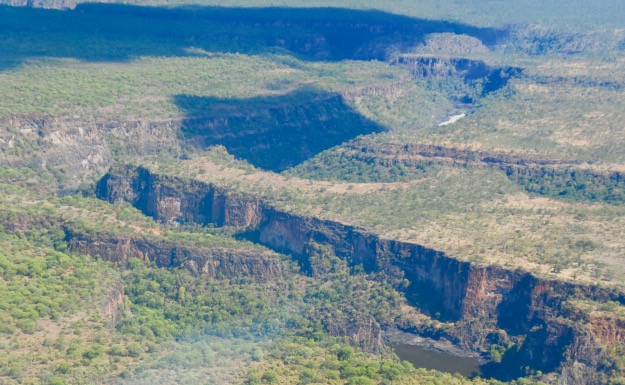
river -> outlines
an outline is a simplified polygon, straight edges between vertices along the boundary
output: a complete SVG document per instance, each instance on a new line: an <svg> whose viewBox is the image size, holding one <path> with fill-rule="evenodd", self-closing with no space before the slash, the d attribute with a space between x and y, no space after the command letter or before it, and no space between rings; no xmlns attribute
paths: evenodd
<svg viewBox="0 0 625 385"><path fill-rule="evenodd" d="M464 357L456 356L436 351L428 350L420 346L399 343L389 344L389 345L400 359L410 362L417 368L434 369L443 372L454 373L458 373L464 376L481 375L480 363L477 359L469 357Z"/></svg>

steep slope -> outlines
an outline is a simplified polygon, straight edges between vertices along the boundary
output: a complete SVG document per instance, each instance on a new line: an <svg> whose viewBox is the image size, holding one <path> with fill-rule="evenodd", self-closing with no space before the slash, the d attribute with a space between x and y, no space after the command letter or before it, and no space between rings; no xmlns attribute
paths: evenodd
<svg viewBox="0 0 625 385"><path fill-rule="evenodd" d="M383 239L362 229L334 222L304 217L279 210L253 196L229 192L220 187L195 181L156 175L143 168L126 167L106 176L98 185L97 196L112 202L128 201L153 218L163 221L190 221L203 224L214 223L220 226L233 226L246 231L248 237L274 249L294 254L303 266L308 265L310 243L328 246L334 254L344 259L352 266L360 265L368 272L383 272L393 281L409 280L410 285L405 291L407 298L424 311L455 322L457 327L451 334L465 346L475 349L486 349L493 343L508 344L511 340L519 345L505 357L501 364L493 366L491 370L505 376L514 376L513 368L528 365L534 369L548 372L588 360L587 352L603 348L596 334L587 329L588 314L570 309L570 303L581 300L602 302L615 301L625 304L625 296L619 291L546 279L518 270L513 271L459 261L441 252L414 244ZM605 351L592 359L608 363L610 359ZM168 209L171 202L176 202L177 212L172 215ZM588 366L585 374L593 372ZM583 376L576 381L585 381Z"/></svg>

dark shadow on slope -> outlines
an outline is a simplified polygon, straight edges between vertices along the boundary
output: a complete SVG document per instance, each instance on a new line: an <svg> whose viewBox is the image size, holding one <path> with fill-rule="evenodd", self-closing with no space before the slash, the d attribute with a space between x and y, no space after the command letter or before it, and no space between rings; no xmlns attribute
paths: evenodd
<svg viewBox="0 0 625 385"><path fill-rule="evenodd" d="M467 104L473 103L478 99L505 87L511 79L523 76L523 69L519 67L494 67L481 60L458 57L439 57L410 55L397 57L392 63L408 70L415 79L426 82L427 87L447 94L451 100Z"/></svg>
<svg viewBox="0 0 625 385"><path fill-rule="evenodd" d="M184 140L194 146L205 147L216 145L222 145L233 155L263 169L279 172L299 164L323 151L362 135L385 132L386 128L363 117L346 104L341 95L325 93L317 91L299 90L284 95L230 100L207 97L177 96L174 101L184 113L186 117L182 125L182 133Z"/></svg>
<svg viewBox="0 0 625 385"><path fill-rule="evenodd" d="M523 343L519 346L513 346L504 353L500 362L490 362L481 366L483 378L494 378L500 381L510 381L530 375L536 371L540 371L544 373L551 373L557 370L566 360L567 349L575 342L575 332L572 327L563 323L553 322L547 323L538 319L534 319L532 329L524 333Z"/></svg>
<svg viewBox="0 0 625 385"><path fill-rule="evenodd" d="M189 47L198 48L213 53L234 53L257 54L277 52L287 52L305 60L386 59L389 52L421 43L427 34L445 32L470 35L479 39L486 45L494 45L508 34L503 30L480 28L451 22L418 19L376 11L363 11L335 8L242 8L196 7L164 8L106 4L82 4L75 9L66 11L0 6L0 57L4 64L0 64L0 71L32 58L43 57L64 57L90 61L122 61L142 56L190 56Z"/></svg>

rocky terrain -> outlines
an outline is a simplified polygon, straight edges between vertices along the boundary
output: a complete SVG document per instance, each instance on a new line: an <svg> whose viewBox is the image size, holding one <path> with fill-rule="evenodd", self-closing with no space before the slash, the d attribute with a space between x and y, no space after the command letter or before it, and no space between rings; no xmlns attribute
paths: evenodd
<svg viewBox="0 0 625 385"><path fill-rule="evenodd" d="M625 223L625 184L622 91L625 80L623 19L607 4L563 8L524 0L504 8L493 3L488 16L467 2L340 3L174 1L0 1L0 159L0 382L53 384L216 383L432 384L619 384L625 381L625 277L622 230ZM437 351L474 358L481 371L470 378L416 368L394 354L384 336L405 336Z"/></svg>
<svg viewBox="0 0 625 385"><path fill-rule="evenodd" d="M449 334L464 347L478 351L488 349L492 343L508 344L512 340L520 346L492 370L505 371L509 376L512 367L521 363L546 373L558 368L576 367L575 371L566 369L576 381L595 381L591 366L579 369L590 362L607 362L600 352L608 347L604 344L622 343L622 331L617 324L608 330L601 330L600 324L613 320L599 320L569 306L574 300L625 303L625 296L619 291L543 279L526 272L478 265L459 261L441 252L418 245L382 239L364 230L335 222L303 217L278 210L255 197L230 193L215 186L153 174L146 169L126 167L105 176L96 189L98 196L113 203L123 201L130 202L146 214L164 222L174 221L208 223L239 228L248 237L275 250L292 254L304 266L310 265L307 251L311 243L329 246L334 254L346 260L350 266L362 265L366 272L383 272L392 280L408 279L410 283L404 294L422 310L454 322L456 326ZM352 330L348 334L361 334Z"/></svg>

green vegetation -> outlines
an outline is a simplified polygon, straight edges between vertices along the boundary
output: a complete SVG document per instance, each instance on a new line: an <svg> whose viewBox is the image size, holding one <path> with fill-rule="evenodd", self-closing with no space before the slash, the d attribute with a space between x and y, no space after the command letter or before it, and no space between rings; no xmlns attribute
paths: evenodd
<svg viewBox="0 0 625 385"><path fill-rule="evenodd" d="M26 234L11 235L2 232L0 255L0 270L3 281L0 304L3 332L11 334L18 330L24 333L31 334L37 331L37 321L43 318L57 320L63 312L74 312L86 303L101 299L114 278L105 276L111 271L98 264L87 262L82 258L53 249L55 240L59 238L58 229L56 234L34 228Z"/></svg>
<svg viewBox="0 0 625 385"><path fill-rule="evenodd" d="M421 369L416 369L406 361L399 363L392 360L374 360L371 356L356 352L352 349L343 347L334 340L329 340L320 342L299 338L293 338L277 344L268 352L268 360L249 374L248 383L253 384L271 383L290 384L302 383L307 384L313 383L334 384L364 385L371 384L410 384L414 385L437 384L447 384L462 385L467 384L494 385L503 383L493 380L487 381L479 379L469 380L459 376Z"/></svg>
<svg viewBox="0 0 625 385"><path fill-rule="evenodd" d="M0 267L2 275L2 332L0 339L7 355L0 355L1 368L8 383L85 383L103 375L115 382L130 377L161 383L192 381L199 373L216 381L272 381L283 383L293 378L327 379L333 383L376 383L388 379L412 383L430 378L452 378L441 373L417 371L409 365L363 353L357 348L350 348L346 340L328 337L326 329L333 322L346 322L353 317L372 317L384 326L400 316L405 299L393 289L392 283L349 270L342 261L321 250L309 262L314 278L299 274L299 269L291 262L284 261L283 280L262 284L255 283L248 279L210 281L179 269L165 269L133 259L126 265L115 266L72 253L64 241L65 234L50 216L59 215L71 210L93 226L104 212L117 212L136 226L142 222L152 229L157 225L122 206L115 206L76 196L49 200L38 212L47 212L48 217L35 217L28 230L3 230L1 240ZM14 207L11 214L3 213L3 222L11 226L27 219ZM188 229L180 238L184 243L194 234L199 237L208 236ZM37 365L29 365L33 349L37 350ZM283 368L272 372L268 369L276 365ZM314 371L317 360L322 371ZM455 377L459 383L472 383ZM107 304L112 300L118 301L111 307Z"/></svg>
<svg viewBox="0 0 625 385"><path fill-rule="evenodd" d="M0 365L6 383L86 383L103 377L124 384L127 377L164 383L192 381L201 375L219 382L255 381L259 367L270 367L281 357L289 357L297 345L303 353L320 343L324 348L318 353L304 353L307 358L337 355L345 362L323 375L339 383L370 381L376 383L385 378L420 378L421 374L408 366L361 352L356 341L356 349L349 347L349 341L328 336L327 331L332 322L346 322L353 317L374 317L376 323L388 325L400 316L405 299L393 288L393 283L350 270L343 262L320 249L308 265L315 277L300 274L298 266L284 258L282 280L266 283L255 283L250 278L209 280L180 269L163 269L133 258L128 264L113 265L73 253L68 248L61 225L75 227L95 236L105 226L108 233L129 236L129 231L146 236L161 231L159 225L127 205L114 205L77 195L60 198L26 192L15 185L0 185L4 190L0 256L2 321ZM187 227L164 229L164 239L181 244L199 244L205 247L263 249L229 237L228 229ZM274 377L265 370L259 376L265 380L286 381L301 369L301 361L294 361L288 372L278 371ZM300 376L309 376L311 367L307 364ZM359 369L365 363L369 368L366 373ZM32 365L34 351L37 364Z"/></svg>
<svg viewBox="0 0 625 385"><path fill-rule="evenodd" d="M211 170L217 167L204 158L182 162L160 163L158 167L151 167L155 172L187 178L190 174L201 180L211 181L243 194L257 194L282 209L304 215L314 214L320 217L358 225L389 238L410 241L448 252L455 257L483 264L496 264L513 269L517 267L543 275L588 282L601 280L602 284L620 285L618 277L624 273L620 266L623 256L620 240L623 207L597 203L592 205L573 201L568 202L532 197L502 172L493 173L491 169L469 168L437 165L426 169L416 180L394 184L314 181L260 172L251 172L221 165L221 174L199 173L199 169ZM593 247L585 247L586 240L591 240Z"/></svg>
<svg viewBox="0 0 625 385"><path fill-rule="evenodd" d="M45 229L34 227L24 232L9 232L5 229L1 232L0 247L0 301L2 330L0 336L0 372L5 383L81 383L96 376L103 371L114 373L119 365L129 365L129 359L123 358L116 363L110 360L104 352L119 344L123 345L134 340L131 336L116 336L112 331L112 314L103 311L111 297L121 284L119 273L107 264L90 260L70 252L60 240L62 232L59 228Z"/></svg>
<svg viewBox="0 0 625 385"><path fill-rule="evenodd" d="M126 162L141 164L162 175L212 182L234 194L248 194L288 212L360 226L384 238L413 242L474 264L529 271L538 276L623 290L625 208L623 111L625 80L623 9L613 1L446 1L209 0L127 0L60 11L0 6L0 329L0 382L10 384L139 384L236 383L259 384L502 384L495 380L472 379L416 368L398 360L376 339L380 331L397 327L461 343L457 331L483 333L481 353L503 363L515 346L499 340L510 338L487 318L453 323L426 316L403 294L412 282L382 273L366 273L362 265L350 266L322 246L305 240L306 256L283 256L238 237L240 229L156 222L127 203L112 205L93 198L94 183L113 165ZM176 266L159 267L143 249L129 247L136 239L152 246L206 251L210 263L221 263L211 253L240 257L270 255L280 267L278 277L264 282L249 276L219 274L214 278ZM565 311L602 319L623 318L623 306L617 302L567 301ZM116 265L72 250L71 233L120 254ZM621 345L606 343L599 348L611 358L609 369L616 382L624 367ZM410 153L410 149L421 145L484 156L459 159ZM547 165L527 172L505 172L499 164L485 165L488 156L512 159L515 165ZM441 61L436 71L404 63L424 57ZM509 384L524 385L555 376L538 374ZM450 116L468 113L454 124L438 125ZM502 76L508 85L490 88ZM264 11L249 7L289 7ZM177 5L217 6L223 8L181 7Z"/></svg>
<svg viewBox="0 0 625 385"><path fill-rule="evenodd" d="M420 158L404 160L390 160L375 153L369 154L359 154L350 148L346 151L342 149L335 149L326 151L296 167L286 171L284 175L309 179L363 183L388 183L413 181L436 173L437 165L464 167L477 167L470 164L471 160L475 161L475 153L467 153L467 159L453 159L439 160L435 158ZM625 179L622 174L589 169L569 168L557 165L549 166L530 165L525 167L516 165L508 165L494 162L491 164L483 163L476 166L481 168L490 167L503 173L530 193L567 201L588 202L602 202L615 205L622 205L625 201ZM366 142L356 142L351 147L366 147Z"/></svg>
<svg viewBox="0 0 625 385"><path fill-rule="evenodd" d="M283 173L284 175L317 180L339 181L357 183L382 183L405 182L418 179L436 172L436 166L433 161L425 160L408 166L399 161L392 164L385 164L377 160L374 155L371 159L360 159L353 155L339 150L329 150L298 166Z"/></svg>
<svg viewBox="0 0 625 385"><path fill-rule="evenodd" d="M361 273L352 275L343 261L326 253L319 253L310 263L315 279L298 274L299 268L285 261L283 282L254 283L249 278L209 281L177 269L159 269L135 259L129 262L129 269L123 276L125 290L132 304L130 310L133 316L120 325L121 330L155 340L173 336L180 337L205 334L226 338L244 338L248 339L273 338L286 334L292 334L319 340L325 339L324 324L347 321L346 316L353 317L372 315L380 325L391 325L400 314L401 306L405 301L392 285Z"/></svg>
<svg viewBox="0 0 625 385"><path fill-rule="evenodd" d="M428 130L433 142L464 143L471 147L508 149L517 154L537 155L543 158L594 163L619 164L623 162L623 154L617 147L623 137L619 125L622 111L618 107L622 93L600 85L586 86L563 83L533 84L526 80L513 85L513 92L506 97L487 97L480 108L472 115L454 125ZM578 65L592 66L590 59Z"/></svg>
<svg viewBox="0 0 625 385"><path fill-rule="evenodd" d="M546 196L566 198L566 199L582 201L586 200L593 202L602 201L611 204L621 204L625 203L625 178L620 175L600 175L582 170L551 170L543 168L527 175L510 173L510 177L522 186L529 192L535 193Z"/></svg>
<svg viewBox="0 0 625 385"><path fill-rule="evenodd" d="M128 119L154 118L167 119L183 118L186 111L180 111L174 102L174 96L182 95L237 99L277 95L296 89L301 83L332 91L340 91L347 88L369 85L377 77L379 82L392 82L398 71L378 63L366 64L367 69L363 69L360 63L306 63L293 58L277 55L252 56L240 54L210 54L185 57L152 57L140 58L122 66L117 63L83 63L71 59L35 60L16 69L0 73L0 88L6 96L0 106L0 114L57 114L104 118L111 114ZM11 55L12 48L2 45L6 52L5 58ZM250 78L250 72L259 75Z"/></svg>
<svg viewBox="0 0 625 385"><path fill-rule="evenodd" d="M239 282L218 281L211 282L201 278L195 278L181 270L169 270L150 267L137 259L130 261L130 269L124 277L125 290L132 304L130 310L134 315L119 326L126 333L143 335L150 339L154 339L193 334L207 334L227 338L248 338L264 336L268 338L281 334L285 327L288 309L298 307L287 302L287 293L276 292L274 283L264 286L245 281Z"/></svg>

